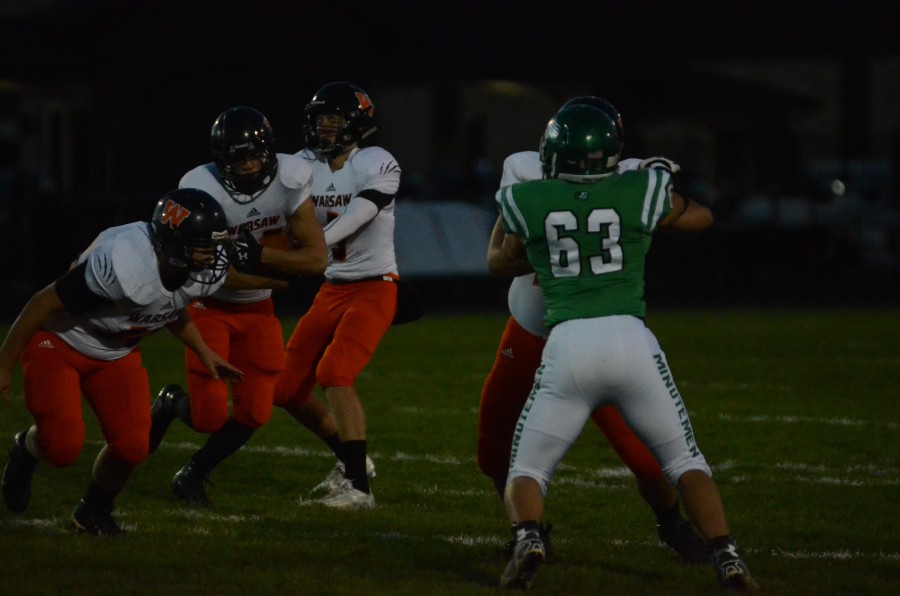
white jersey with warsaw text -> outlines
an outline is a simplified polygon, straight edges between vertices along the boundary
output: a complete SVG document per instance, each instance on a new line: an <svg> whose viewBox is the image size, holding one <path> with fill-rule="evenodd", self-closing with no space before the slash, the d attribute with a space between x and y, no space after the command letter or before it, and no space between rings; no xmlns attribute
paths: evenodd
<svg viewBox="0 0 900 596"><path fill-rule="evenodd" d="M89 358L105 361L115 360L129 354L141 339L157 331L177 318L180 311L193 301L213 293L224 281L209 284L190 280L178 290L169 291L162 284L156 255L150 238L149 223L136 222L111 228L101 233L79 257L78 264L86 262L85 280L88 287L93 293L110 300L113 304L75 316L66 311L53 313L44 323L43 328L59 337L74 349ZM191 274L198 279L212 280L212 271Z"/></svg>
<svg viewBox="0 0 900 596"><path fill-rule="evenodd" d="M179 184L179 188L197 188L207 192L220 203L225 212L228 225L229 236L233 239L238 237L240 229L247 228L258 241L264 234L284 229L294 213L309 196L312 185L312 171L306 162L292 155L277 153L278 166L275 178L266 189L253 198L247 195L232 193L221 183L216 166L212 163L196 167L184 175ZM215 298L234 303L254 303L271 297L271 289L256 289L236 290L223 287L215 294Z"/></svg>
<svg viewBox="0 0 900 596"><path fill-rule="evenodd" d="M353 150L341 169L333 172L326 160L317 158L312 151L305 149L297 153L313 168L313 187L312 196L319 221L324 226L343 214L351 200L365 190L372 190L394 196L399 188L401 170L393 156L382 147L367 147ZM389 204L380 209L375 217L344 239L329 247L329 260L325 275L327 280L354 280L398 272L394 249L395 201L391 200Z"/></svg>
<svg viewBox="0 0 900 596"><path fill-rule="evenodd" d="M508 295L508 306L511 316L529 333L546 339L550 331L544 323L545 307L543 293L536 280L534 272L513 278ZM542 179L543 173L539 153L535 151L524 151L512 154L505 159L500 184L501 188L512 184ZM642 159L630 158L619 161L617 168L618 172L638 169Z"/></svg>

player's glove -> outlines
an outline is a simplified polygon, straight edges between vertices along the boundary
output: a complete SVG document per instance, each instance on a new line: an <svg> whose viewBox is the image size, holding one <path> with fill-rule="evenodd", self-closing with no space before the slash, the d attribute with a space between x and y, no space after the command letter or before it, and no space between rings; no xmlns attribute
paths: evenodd
<svg viewBox="0 0 900 596"><path fill-rule="evenodd" d="M664 170L672 174L678 173L681 169L680 165L673 161L667 158L658 156L645 159L640 163L640 169L659 169Z"/></svg>
<svg viewBox="0 0 900 596"><path fill-rule="evenodd" d="M229 241L226 246L230 264L237 270L244 273L255 274L259 272L261 264L262 247L256 239L248 229L242 228L240 232L240 239Z"/></svg>

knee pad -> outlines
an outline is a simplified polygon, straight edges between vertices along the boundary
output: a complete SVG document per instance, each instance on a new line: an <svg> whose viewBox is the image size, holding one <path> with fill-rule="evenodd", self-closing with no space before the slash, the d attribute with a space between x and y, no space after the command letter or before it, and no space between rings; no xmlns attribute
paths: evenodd
<svg viewBox="0 0 900 596"><path fill-rule="evenodd" d="M334 359L323 358L320 362L316 370L316 379L318 384L323 387L337 387L335 386L346 387L353 386L356 379L356 375L348 372L341 367Z"/></svg>
<svg viewBox="0 0 900 596"><path fill-rule="evenodd" d="M78 458L82 449L84 436L83 433L80 437L72 436L65 436L57 437L47 441L41 441L41 448L45 461L58 468L65 468L71 466Z"/></svg>
<svg viewBox="0 0 900 596"><path fill-rule="evenodd" d="M145 437L131 436L117 439L114 443L108 445L110 450L115 457L125 463L136 466L142 463L147 457L149 450L149 445Z"/></svg>

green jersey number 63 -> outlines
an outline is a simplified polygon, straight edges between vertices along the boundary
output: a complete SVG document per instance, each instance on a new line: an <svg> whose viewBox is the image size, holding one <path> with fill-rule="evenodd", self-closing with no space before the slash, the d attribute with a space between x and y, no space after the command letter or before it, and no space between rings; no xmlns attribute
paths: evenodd
<svg viewBox="0 0 900 596"><path fill-rule="evenodd" d="M551 271L554 277L575 277L581 274L582 268L579 243L574 236L579 235L579 222L576 214L570 211L556 211L548 214L544 225L550 260ZM588 258L591 274L598 275L619 271L623 266L623 252L618 242L620 237L620 217L614 209L594 209L587 216L584 231L580 236L584 245L595 236L599 241L599 251ZM566 236L561 236L560 232L567 232Z"/></svg>

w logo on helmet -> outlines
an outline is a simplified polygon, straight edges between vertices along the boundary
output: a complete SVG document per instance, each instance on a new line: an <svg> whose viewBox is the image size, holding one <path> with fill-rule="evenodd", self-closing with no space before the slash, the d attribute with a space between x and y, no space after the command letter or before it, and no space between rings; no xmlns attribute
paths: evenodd
<svg viewBox="0 0 900 596"><path fill-rule="evenodd" d="M367 94L361 91L356 91L355 94L359 104L359 111L367 114L372 117L374 110L373 103Z"/></svg>
<svg viewBox="0 0 900 596"><path fill-rule="evenodd" d="M166 203L161 216L160 222L173 228L178 228L184 219L191 215L191 211L185 208L181 205L170 199Z"/></svg>

